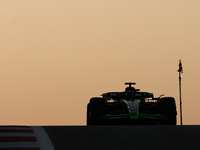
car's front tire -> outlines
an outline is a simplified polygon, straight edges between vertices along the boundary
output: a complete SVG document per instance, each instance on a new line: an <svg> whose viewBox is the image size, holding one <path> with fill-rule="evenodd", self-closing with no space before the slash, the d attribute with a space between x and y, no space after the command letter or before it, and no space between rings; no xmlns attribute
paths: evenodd
<svg viewBox="0 0 200 150"><path fill-rule="evenodd" d="M165 119L160 121L162 123L160 124L167 125L176 125L177 120L176 119L177 111L176 113L176 108L175 99L172 97L164 97L160 99L161 109L161 114L167 116L168 118L169 119Z"/></svg>
<svg viewBox="0 0 200 150"><path fill-rule="evenodd" d="M87 125L97 125L101 123L101 121L97 121L96 118L104 114L105 110L105 99L99 97L95 97L90 99L90 103L87 106Z"/></svg>

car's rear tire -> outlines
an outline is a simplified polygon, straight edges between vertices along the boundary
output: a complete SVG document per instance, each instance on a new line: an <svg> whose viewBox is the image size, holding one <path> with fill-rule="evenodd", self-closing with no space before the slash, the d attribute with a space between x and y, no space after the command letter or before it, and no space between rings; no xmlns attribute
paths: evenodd
<svg viewBox="0 0 200 150"><path fill-rule="evenodd" d="M172 97L164 97L160 99L161 109L161 114L167 116L168 118L169 119L165 119L161 120L161 124L166 125L176 125L176 114L177 116L176 108L175 99Z"/></svg>

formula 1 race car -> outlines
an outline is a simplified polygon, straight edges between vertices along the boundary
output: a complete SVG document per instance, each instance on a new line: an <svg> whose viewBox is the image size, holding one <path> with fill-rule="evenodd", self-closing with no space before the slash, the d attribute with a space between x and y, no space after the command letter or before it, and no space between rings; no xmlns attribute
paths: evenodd
<svg viewBox="0 0 200 150"><path fill-rule="evenodd" d="M129 85L124 92L108 92L101 95L103 97L95 97L91 98L87 106L87 125L157 125L176 125L176 114L177 116L175 100L173 97L162 97L163 95L155 99L153 93L145 92L140 92L140 90L130 86L136 83L129 83L125 83L125 85Z"/></svg>

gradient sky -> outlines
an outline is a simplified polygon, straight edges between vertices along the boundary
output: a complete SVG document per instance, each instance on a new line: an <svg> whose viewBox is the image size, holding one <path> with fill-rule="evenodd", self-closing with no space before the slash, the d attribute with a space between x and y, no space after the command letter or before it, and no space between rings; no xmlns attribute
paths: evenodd
<svg viewBox="0 0 200 150"><path fill-rule="evenodd" d="M1 124L16 125L86 125L86 106L92 96L98 96L104 92L115 91L123 91L125 87L124 82L136 82L136 88L140 88L142 91L153 92L156 97L162 94L175 97L177 106L178 116L178 124L180 124L178 74L178 67L179 59L182 60L184 74L182 76L183 125L200 125L200 101L199 97L200 73L200 0L177 0L173 1L161 0L144 0L140 1L130 0L125 1L119 0L101 0L97 1L89 0L56 0L0 0L0 7L0 111Z"/></svg>

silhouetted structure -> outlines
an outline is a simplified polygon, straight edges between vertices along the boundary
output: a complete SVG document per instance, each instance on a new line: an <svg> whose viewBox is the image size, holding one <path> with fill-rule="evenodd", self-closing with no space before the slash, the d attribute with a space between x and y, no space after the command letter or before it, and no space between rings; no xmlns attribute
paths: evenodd
<svg viewBox="0 0 200 150"><path fill-rule="evenodd" d="M154 97L153 93L145 92L140 92L140 89L136 89L130 85L135 85L135 83L129 82L124 84L129 86L125 88L125 91L119 92L107 92L102 94L101 97L92 97L89 102L87 106L87 125L176 125L176 114L177 116L175 99L172 97L161 97L164 95L160 95L158 98Z"/></svg>
<svg viewBox="0 0 200 150"><path fill-rule="evenodd" d="M178 69L179 75L179 85L180 99L180 121L182 126L182 106L181 93L181 81L182 77L181 79L181 73L183 73L183 69L181 61L181 58L179 61L179 71Z"/></svg>

